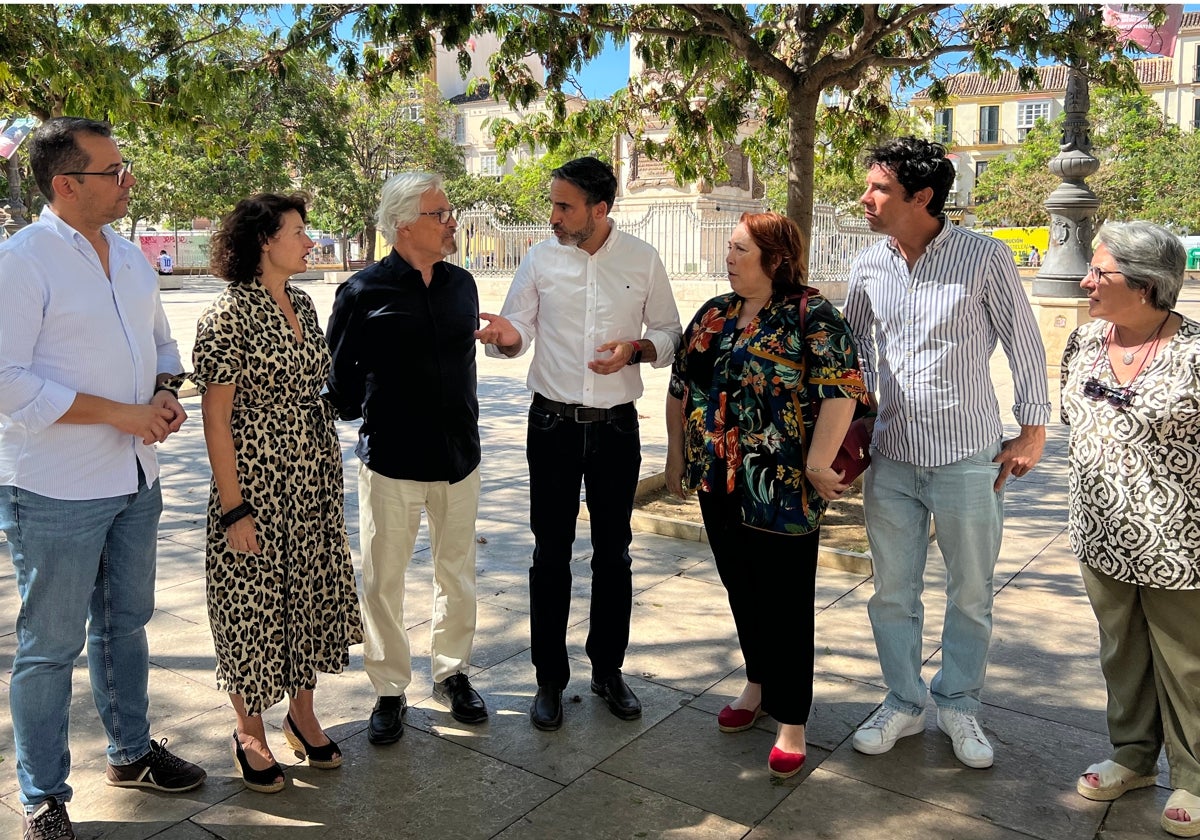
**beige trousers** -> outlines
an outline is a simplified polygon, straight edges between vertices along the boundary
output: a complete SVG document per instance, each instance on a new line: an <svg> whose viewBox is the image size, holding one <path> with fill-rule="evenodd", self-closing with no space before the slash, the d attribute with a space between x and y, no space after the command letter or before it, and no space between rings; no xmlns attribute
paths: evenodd
<svg viewBox="0 0 1200 840"><path fill-rule="evenodd" d="M363 561L364 668L378 696L394 696L403 693L412 680L411 654L404 612L406 574L416 541L422 509L426 513L432 550L433 572L433 598L431 632L431 673L433 681L441 681L458 672L467 673L476 625L476 521L480 489L479 468L457 483L390 479L359 465L360 542Z"/></svg>
<svg viewBox="0 0 1200 840"><path fill-rule="evenodd" d="M1080 564L1084 583L1099 624L1101 665L1108 693L1107 716L1110 740L1115 748L1110 759L1141 774L1153 774L1161 746L1166 746L1171 785L1200 796L1200 634L1197 630L1197 618L1200 614L1200 590L1168 590L1120 582L1084 564Z"/></svg>

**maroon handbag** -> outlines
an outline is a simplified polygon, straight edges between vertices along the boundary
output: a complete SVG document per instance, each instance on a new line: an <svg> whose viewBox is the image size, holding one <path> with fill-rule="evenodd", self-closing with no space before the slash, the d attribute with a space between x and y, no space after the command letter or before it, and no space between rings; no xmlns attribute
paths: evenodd
<svg viewBox="0 0 1200 840"><path fill-rule="evenodd" d="M853 420L831 466L833 470L846 473L841 480L843 484L849 484L868 468L871 462L870 449L874 417L865 416Z"/></svg>

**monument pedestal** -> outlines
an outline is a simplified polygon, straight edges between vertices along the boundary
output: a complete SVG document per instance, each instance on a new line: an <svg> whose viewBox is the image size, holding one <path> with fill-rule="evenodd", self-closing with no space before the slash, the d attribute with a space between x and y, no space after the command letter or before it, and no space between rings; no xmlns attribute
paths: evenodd
<svg viewBox="0 0 1200 840"><path fill-rule="evenodd" d="M1047 359L1047 376L1054 379L1058 377L1062 356L1068 338L1075 328L1093 319L1088 313L1089 301L1085 298L1067 298L1036 296L1032 298L1032 306L1037 319L1045 347Z"/></svg>

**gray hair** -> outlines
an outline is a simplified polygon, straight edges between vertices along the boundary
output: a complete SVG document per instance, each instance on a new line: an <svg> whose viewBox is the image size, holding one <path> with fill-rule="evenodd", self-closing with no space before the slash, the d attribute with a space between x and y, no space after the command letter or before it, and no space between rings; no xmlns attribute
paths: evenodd
<svg viewBox="0 0 1200 840"><path fill-rule="evenodd" d="M1168 230L1158 225L1143 221L1105 223L1096 235L1093 247L1098 243L1105 245L1130 289L1144 292L1148 303L1155 309L1167 311L1174 307L1183 283L1186 261L1186 252L1180 239Z"/></svg>
<svg viewBox="0 0 1200 840"><path fill-rule="evenodd" d="M389 246L394 246L397 227L414 223L420 218L420 199L424 193L441 188L443 183L443 177L438 174L423 172L411 172L397 175L386 181L381 190L381 199L376 214L376 223L378 231Z"/></svg>

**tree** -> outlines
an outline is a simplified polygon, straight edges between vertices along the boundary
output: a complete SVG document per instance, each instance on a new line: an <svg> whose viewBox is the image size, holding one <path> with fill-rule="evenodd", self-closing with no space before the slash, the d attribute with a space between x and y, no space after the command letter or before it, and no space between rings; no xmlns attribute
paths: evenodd
<svg viewBox="0 0 1200 840"><path fill-rule="evenodd" d="M124 144L124 154L137 162L138 187L132 192L128 216L134 229L138 220L187 219L198 216L220 218L241 198L257 192L315 191L314 173L347 168L349 148L343 126L349 105L339 94L332 69L312 56L300 58L293 70L271 87L260 84L250 77L232 80L219 106L212 108L213 124L195 126L187 132L150 126L134 126L133 137ZM236 36L247 51L264 50L261 34L251 29Z"/></svg>
<svg viewBox="0 0 1200 840"><path fill-rule="evenodd" d="M382 46L364 53L359 67L357 45L330 28L317 35L306 22L290 34L290 43L316 43L371 78L421 72L429 66L438 29L444 46L459 49L460 63L471 58L462 48L473 32L496 32L502 45L490 68L491 91L516 106L546 94L552 119L572 134L603 121L631 134L644 152L667 161L680 181L722 177L727 144L743 142L745 135L783 133L787 136L787 213L806 231L810 226L817 145L823 139L843 149L861 147L860 139L891 112L891 86L928 77L933 60L957 51L986 74L1008 68L1008 54L1021 63L1021 78L1033 84L1039 58L1070 59L1100 80L1134 85L1132 68L1111 30L1102 25L1098 5L948 6L937 4L682 4L577 5L517 4L466 6L323 7L355 20L355 36ZM565 96L574 72L601 52L606 35L619 44L629 42L648 71L625 90L587 114L568 113ZM841 106L828 112L837 130L817 124L822 93L835 88L843 93ZM539 55L547 70L544 88L521 61L529 54Z"/></svg>
<svg viewBox="0 0 1200 840"><path fill-rule="evenodd" d="M1200 139L1195 132L1185 132L1167 122L1156 104L1149 96L1102 88L1095 94L1091 113L1093 153L1101 162L1100 168L1088 181L1101 203L1096 223L1109 219L1144 219L1185 231L1193 229L1200 214L1200 186L1179 174L1193 172L1200 157ZM978 179L975 189L977 218L985 225L1043 226L1048 222L1043 200L1059 182L1046 165L1058 153L1062 116L1051 123L1038 122L1013 155L992 162Z"/></svg>
<svg viewBox="0 0 1200 840"><path fill-rule="evenodd" d="M313 174L316 214L329 228L346 234L363 231L366 259L373 259L376 229L375 216L382 184L392 175L412 170L436 172L452 180L465 172L461 151L453 140L455 110L440 98L436 85L430 82L411 84L397 81L379 89L376 98L369 86L344 78L339 85L340 94L351 104L345 123L349 165L318 168Z"/></svg>
<svg viewBox="0 0 1200 840"><path fill-rule="evenodd" d="M1053 121L1038 120L1027 134L1023 143L1013 155L992 160L978 177L974 188L975 216L980 223L987 226L1039 227L1048 224L1048 215L1043 203L1060 181L1048 168L1049 161L1058 154L1063 120L1061 115Z"/></svg>

